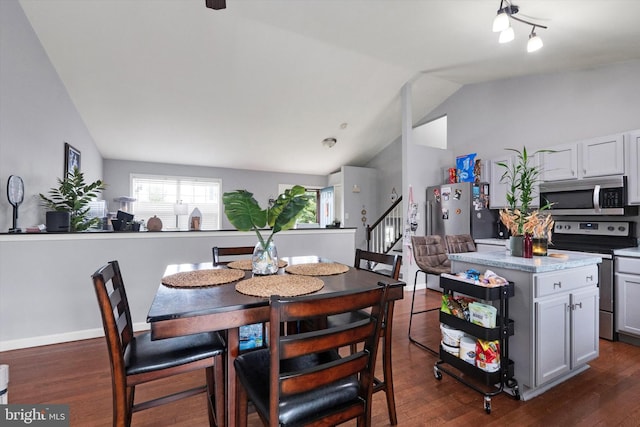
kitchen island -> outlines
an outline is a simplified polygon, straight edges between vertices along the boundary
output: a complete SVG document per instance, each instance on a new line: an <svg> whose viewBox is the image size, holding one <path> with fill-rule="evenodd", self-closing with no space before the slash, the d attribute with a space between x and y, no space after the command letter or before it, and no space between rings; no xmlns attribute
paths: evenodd
<svg viewBox="0 0 640 427"><path fill-rule="evenodd" d="M599 316L598 275L597 264L601 262L601 258L593 255L572 255L527 258L512 257L503 250L494 252L477 252L449 254L453 273L474 269L481 273L490 270L515 284L515 294L509 301L509 316L514 322L514 334L509 341L509 357L514 363L514 376L519 385L523 401L534 397L589 368L587 363L599 356Z"/></svg>

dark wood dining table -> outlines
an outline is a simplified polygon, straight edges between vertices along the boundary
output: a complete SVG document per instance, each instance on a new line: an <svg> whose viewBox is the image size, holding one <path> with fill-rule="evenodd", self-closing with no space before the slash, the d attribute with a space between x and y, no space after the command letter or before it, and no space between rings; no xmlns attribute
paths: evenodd
<svg viewBox="0 0 640 427"><path fill-rule="evenodd" d="M215 286L191 288L180 288L170 287L160 284L147 316L147 320L150 324L152 339L161 339L211 331L227 331L226 383L227 409L227 426L235 425L235 403L236 384L234 361L239 353L239 326L269 321L269 298L255 297L243 294L235 290L236 282ZM324 283L324 287L315 293L328 294L347 290L368 289L378 286L378 282L395 283L392 279L386 276L366 270L350 267L346 273L327 276L318 276ZM385 338L391 342L394 301L403 298L404 283L396 282L388 291L389 303ZM211 263L198 263L196 264L175 264L167 266L164 276L180 272L227 267L223 266L214 267ZM332 261L314 256L281 258L290 265ZM246 271L245 278L252 278L252 272ZM288 274L281 268L277 274Z"/></svg>

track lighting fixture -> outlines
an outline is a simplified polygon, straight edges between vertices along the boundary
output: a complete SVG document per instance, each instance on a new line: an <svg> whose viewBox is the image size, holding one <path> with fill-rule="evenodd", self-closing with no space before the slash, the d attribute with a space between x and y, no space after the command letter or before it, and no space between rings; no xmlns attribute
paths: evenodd
<svg viewBox="0 0 640 427"><path fill-rule="evenodd" d="M536 26L534 26L529 36L529 39L527 45L527 51L530 52L534 52L538 50L543 47L543 43L540 37L539 38L535 32L535 30Z"/></svg>
<svg viewBox="0 0 640 427"><path fill-rule="evenodd" d="M501 0L500 6L494 19L492 28L494 32L499 32L499 43L507 43L511 41L516 37L513 29L511 26L511 19L531 26L532 27L527 46L527 52L533 52L539 50L543 45L541 38L536 34L535 29L540 28L547 29L545 25L536 24L515 16L514 15L519 12L519 6L512 4L510 0Z"/></svg>

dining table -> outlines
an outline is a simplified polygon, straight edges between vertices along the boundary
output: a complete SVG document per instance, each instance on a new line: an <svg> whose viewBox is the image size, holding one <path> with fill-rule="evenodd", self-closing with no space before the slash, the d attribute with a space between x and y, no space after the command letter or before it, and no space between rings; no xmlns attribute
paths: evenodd
<svg viewBox="0 0 640 427"><path fill-rule="evenodd" d="M270 309L268 297L247 295L236 290L236 285L254 277L250 270L246 270L240 278L231 282L217 285L189 287L168 286L161 281L150 307L147 318L151 331L151 338L155 340L213 331L226 332L227 352L225 360L227 426L235 426L236 390L236 381L234 361L240 353L240 341L239 330L241 326L269 321ZM389 283L387 315L384 339L391 343L394 301L402 299L405 284L382 274L349 266L344 266L345 271L338 274L314 276L322 281L322 287L313 294L325 294L376 287L379 282ZM201 263L171 264L166 267L163 278L178 276L182 273L216 269L228 269L227 265L214 265L210 262ZM280 257L282 265L290 266L323 263L333 263L331 260L315 256ZM289 274L282 266L277 273L284 280Z"/></svg>

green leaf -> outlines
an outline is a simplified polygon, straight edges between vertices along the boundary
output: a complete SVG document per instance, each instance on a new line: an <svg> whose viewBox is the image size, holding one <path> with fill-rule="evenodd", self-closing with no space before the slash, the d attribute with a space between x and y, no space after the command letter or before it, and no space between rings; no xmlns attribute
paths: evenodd
<svg viewBox="0 0 640 427"><path fill-rule="evenodd" d="M223 203L225 207L225 213L230 223L240 231L255 231L261 244L265 247L269 244L275 233L292 228L295 224L296 220L301 214L309 202L309 198L304 187L296 185L278 196L269 209L261 209L257 201L253 198L253 194L245 190L238 190L223 194ZM258 230L268 225L272 230L270 236L265 242Z"/></svg>
<svg viewBox="0 0 640 427"><path fill-rule="evenodd" d="M239 230L244 231L256 230L265 226L267 222L267 211L261 209L257 201L253 198L253 194L245 190L236 190L238 191L228 192L223 194L223 202L225 209L225 213L231 224Z"/></svg>
<svg viewBox="0 0 640 427"><path fill-rule="evenodd" d="M40 200L42 205L50 210L66 212L70 213L71 226L70 227L71 231L82 231L99 222L99 219L95 218L91 219L87 218L89 211L89 203L97 198L98 194L105 188L104 182L100 180L95 181L89 184L85 184L83 173L75 167L74 171L68 174L65 179L57 178L58 187L51 188L48 193L48 197L40 193Z"/></svg>

